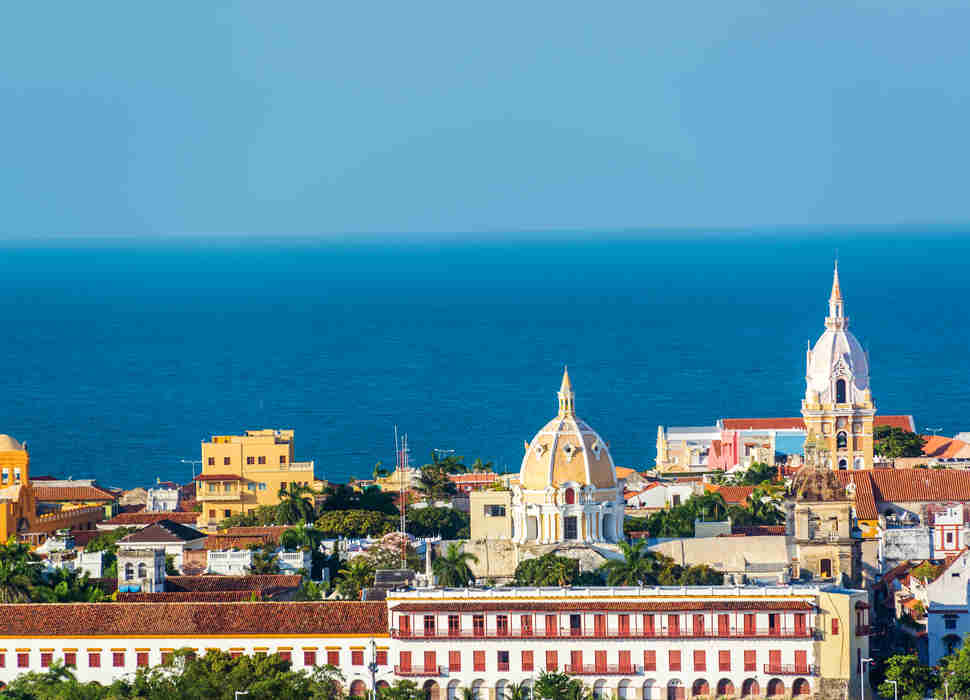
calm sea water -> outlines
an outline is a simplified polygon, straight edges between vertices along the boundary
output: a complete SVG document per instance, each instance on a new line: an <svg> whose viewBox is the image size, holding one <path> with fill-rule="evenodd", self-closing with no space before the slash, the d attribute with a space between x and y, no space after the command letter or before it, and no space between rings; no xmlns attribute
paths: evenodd
<svg viewBox="0 0 970 700"><path fill-rule="evenodd" d="M164 478L189 480L191 468L178 460L196 459L206 436L260 427L295 428L297 458L317 460L317 473L335 480L370 474L375 461L393 462L393 425L409 434L415 462L423 464L432 448L449 449L517 470L525 441L554 413L562 366L568 363L577 395L577 410L610 442L617 464L640 467L652 465L657 425L706 425L721 417L797 415L804 386L804 349L822 331L836 248L852 329L870 352L873 394L881 413L913 413L920 429L938 428L947 433L970 429L970 274L970 238L958 235L695 236L677 239L483 243L351 244L248 242L122 244L0 248L0 430L30 443L33 474L97 478L104 485L133 486Z"/></svg>

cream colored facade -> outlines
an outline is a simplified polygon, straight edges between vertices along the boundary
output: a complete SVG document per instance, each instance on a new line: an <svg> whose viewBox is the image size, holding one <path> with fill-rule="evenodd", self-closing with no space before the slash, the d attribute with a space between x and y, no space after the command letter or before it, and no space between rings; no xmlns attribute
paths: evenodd
<svg viewBox="0 0 970 700"><path fill-rule="evenodd" d="M198 522L199 527L211 527L226 517L242 512L247 512L261 506L278 504L280 487L293 483L314 488L321 486L314 476L314 462L294 462L294 430L248 430L244 435L213 436L210 441L202 443L202 473L197 476L197 499L202 508Z"/></svg>
<svg viewBox="0 0 970 700"><path fill-rule="evenodd" d="M512 520L510 516L512 509L512 491L474 491L469 494L470 504L470 526L473 540L507 540L512 538Z"/></svg>
<svg viewBox="0 0 970 700"><path fill-rule="evenodd" d="M818 445L820 465L841 469L871 469L873 462L873 421L876 411L869 384L868 357L855 337L848 331L849 319L845 316L837 266L829 302L829 315L825 321L826 330L813 348L807 351L806 393L801 405L807 434Z"/></svg>

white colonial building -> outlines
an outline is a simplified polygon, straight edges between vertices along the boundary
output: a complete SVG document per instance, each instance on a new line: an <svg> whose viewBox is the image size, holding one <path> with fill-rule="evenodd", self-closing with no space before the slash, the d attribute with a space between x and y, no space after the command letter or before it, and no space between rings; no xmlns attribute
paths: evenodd
<svg viewBox="0 0 970 700"><path fill-rule="evenodd" d="M970 601L970 550L965 550L950 562L939 576L927 585L927 596L929 603L927 614L928 659L931 665L936 665L942 657L951 653L960 647L970 630L970 614L968 610Z"/></svg>

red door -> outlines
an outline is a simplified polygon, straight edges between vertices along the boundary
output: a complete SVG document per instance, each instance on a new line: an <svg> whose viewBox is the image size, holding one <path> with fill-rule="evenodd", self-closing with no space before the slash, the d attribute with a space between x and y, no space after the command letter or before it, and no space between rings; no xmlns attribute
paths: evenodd
<svg viewBox="0 0 970 700"><path fill-rule="evenodd" d="M729 614L718 614L718 635L724 637L729 636L730 623L729 622Z"/></svg>
<svg viewBox="0 0 970 700"><path fill-rule="evenodd" d="M795 634L798 636L805 636L806 632L806 615L803 613L797 613L794 620L795 626Z"/></svg>
<svg viewBox="0 0 970 700"><path fill-rule="evenodd" d="M606 616L599 614L594 616L594 630L596 636L601 637L606 635Z"/></svg>
<svg viewBox="0 0 970 700"><path fill-rule="evenodd" d="M679 636L680 633L679 628L679 616L675 615L668 615L668 636Z"/></svg>
<svg viewBox="0 0 970 700"><path fill-rule="evenodd" d="M693 615L693 632L694 636L704 636L704 615Z"/></svg>
<svg viewBox="0 0 970 700"><path fill-rule="evenodd" d="M401 651L400 654L400 667L401 671L405 672L409 672L411 669L411 652Z"/></svg>
<svg viewBox="0 0 970 700"><path fill-rule="evenodd" d="M803 650L799 651L795 650L795 672L799 674L803 674L807 675L808 671L807 656L807 652Z"/></svg>
<svg viewBox="0 0 970 700"><path fill-rule="evenodd" d="M598 673L605 673L607 669L607 653L605 650L599 651L600 650L594 652L595 671Z"/></svg>
<svg viewBox="0 0 970 700"><path fill-rule="evenodd" d="M401 636L405 637L410 636L410 616L403 615L399 617L399 624L400 632Z"/></svg>
<svg viewBox="0 0 970 700"><path fill-rule="evenodd" d="M744 614L744 635L754 635L756 630L755 625L755 614Z"/></svg>
<svg viewBox="0 0 970 700"><path fill-rule="evenodd" d="M781 650L769 650L769 673L777 673L780 668L781 664Z"/></svg>
<svg viewBox="0 0 970 700"><path fill-rule="evenodd" d="M424 667L425 673L436 673L437 664L436 663L436 652L432 651L424 651Z"/></svg>

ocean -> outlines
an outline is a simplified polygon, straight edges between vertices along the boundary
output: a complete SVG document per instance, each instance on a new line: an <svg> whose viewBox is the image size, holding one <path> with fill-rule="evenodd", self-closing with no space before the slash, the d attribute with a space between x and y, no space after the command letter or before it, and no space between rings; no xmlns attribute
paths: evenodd
<svg viewBox="0 0 970 700"><path fill-rule="evenodd" d="M653 465L657 425L705 425L721 417L797 416L804 389L805 347L822 333L836 250L851 329L870 353L872 393L880 413L913 413L920 431L970 431L970 274L970 237L956 233L849 232L821 234L587 235L491 241L316 241L301 239L131 240L0 244L0 430L29 444L32 474L96 479L105 486L147 485L157 478L188 481L203 439L263 426L296 429L296 459L316 461L316 475L337 481L370 475L376 461L394 464L393 426L408 434L414 464L427 463L432 447L493 461L499 470L518 470L525 442L554 414L562 367L568 364L579 414L609 442L616 464L640 469Z"/></svg>

